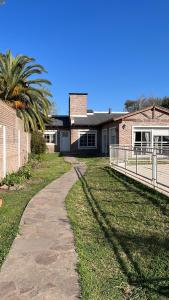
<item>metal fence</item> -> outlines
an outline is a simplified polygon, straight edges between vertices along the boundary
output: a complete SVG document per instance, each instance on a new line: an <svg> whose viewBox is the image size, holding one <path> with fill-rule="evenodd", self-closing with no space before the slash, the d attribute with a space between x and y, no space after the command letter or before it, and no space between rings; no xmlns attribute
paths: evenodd
<svg viewBox="0 0 169 300"><path fill-rule="evenodd" d="M153 186L154 188L158 188L163 190L169 193L169 147L157 148L152 148L144 146L140 147L133 147L129 145L110 145L110 163L111 167L118 168L118 170L130 175L136 179L140 179L147 182Z"/></svg>

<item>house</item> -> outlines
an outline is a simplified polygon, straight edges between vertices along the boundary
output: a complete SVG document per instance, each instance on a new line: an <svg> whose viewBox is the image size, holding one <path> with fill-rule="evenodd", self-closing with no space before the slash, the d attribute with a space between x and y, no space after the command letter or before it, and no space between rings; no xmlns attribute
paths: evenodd
<svg viewBox="0 0 169 300"><path fill-rule="evenodd" d="M49 152L66 152L88 154L107 154L109 150L109 144L131 145L134 147L162 147L169 146L169 110L158 106L152 106L131 113L121 112L111 112L111 110L104 112L95 112L87 110L87 93L69 93L69 115L62 116L56 115L51 116L49 124L46 125L45 136L46 141Z"/></svg>

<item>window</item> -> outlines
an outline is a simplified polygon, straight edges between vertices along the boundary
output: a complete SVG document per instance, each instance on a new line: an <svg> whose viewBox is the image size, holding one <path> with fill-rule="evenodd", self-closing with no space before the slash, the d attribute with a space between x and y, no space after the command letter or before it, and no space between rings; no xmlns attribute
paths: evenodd
<svg viewBox="0 0 169 300"><path fill-rule="evenodd" d="M57 143L57 138L56 140L57 135L56 134L58 133L54 132L50 132L52 133L49 132L47 133L45 133L44 136L46 143L58 144Z"/></svg>
<svg viewBox="0 0 169 300"><path fill-rule="evenodd" d="M158 154L166 154L168 153L169 145L169 136L158 136L154 135L153 144L154 148L156 148Z"/></svg>
<svg viewBox="0 0 169 300"><path fill-rule="evenodd" d="M137 149L137 152L140 148L140 154L142 154L147 151L148 151L148 150L151 146L151 135L150 131L135 131L134 134L134 148Z"/></svg>
<svg viewBox="0 0 169 300"><path fill-rule="evenodd" d="M137 148L137 154L139 151L141 155L148 152L149 150L152 151L152 148L156 148L158 154L160 154L164 155L169 148L169 127L163 126L160 127L156 126L150 126L135 127L134 125L132 145L136 150Z"/></svg>
<svg viewBox="0 0 169 300"><path fill-rule="evenodd" d="M97 135L96 131L80 131L79 134L79 148L96 148L97 141L96 137Z"/></svg>
<svg viewBox="0 0 169 300"><path fill-rule="evenodd" d="M109 144L116 144L116 129L114 128L110 128L109 131Z"/></svg>
<svg viewBox="0 0 169 300"><path fill-rule="evenodd" d="M151 147L151 135L149 131L145 132L147 131L136 131L134 134L134 146L137 147L137 146L140 147Z"/></svg>

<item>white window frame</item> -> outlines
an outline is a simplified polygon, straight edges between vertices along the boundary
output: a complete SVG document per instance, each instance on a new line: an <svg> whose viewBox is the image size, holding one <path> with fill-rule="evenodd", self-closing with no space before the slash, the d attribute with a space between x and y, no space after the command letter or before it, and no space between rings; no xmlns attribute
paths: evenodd
<svg viewBox="0 0 169 300"><path fill-rule="evenodd" d="M154 126L145 125L141 126L143 125L138 125L136 126L132 126L132 147L134 147L134 132L139 131L143 131L150 132L151 140L151 146L153 149L154 141L154 133L153 128L154 130L157 129L165 129L169 130L169 126L161 125L152 125Z"/></svg>
<svg viewBox="0 0 169 300"><path fill-rule="evenodd" d="M57 145L58 140L57 137L57 130L48 130L44 132L44 138L46 134L47 135L51 135L55 134L55 143L54 143L48 142L50 143L46 142L47 145Z"/></svg>
<svg viewBox="0 0 169 300"><path fill-rule="evenodd" d="M97 130L84 129L80 129L79 131L78 129L78 149L97 149ZM80 136L83 131L84 134L88 133L88 134L92 133L90 134L95 134L95 146L80 146Z"/></svg>
<svg viewBox="0 0 169 300"><path fill-rule="evenodd" d="M117 136L116 131L116 127L114 126L115 127L110 127L109 130L109 146L111 143L110 142L111 138L110 140L111 132L112 128L115 132L115 139L116 143L115 144L117 143Z"/></svg>

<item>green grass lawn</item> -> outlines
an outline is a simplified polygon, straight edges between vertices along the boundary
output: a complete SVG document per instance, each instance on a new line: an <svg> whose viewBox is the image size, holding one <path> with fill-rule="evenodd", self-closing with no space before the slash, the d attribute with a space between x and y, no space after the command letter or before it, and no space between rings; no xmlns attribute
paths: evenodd
<svg viewBox="0 0 169 300"><path fill-rule="evenodd" d="M78 268L80 279L83 300L156 300L169 299L169 199L134 181L112 170L108 166L108 162L103 158L91 158L89 159L81 159L87 163L88 167L86 174L79 182L74 185L66 200L67 209L75 236L75 241L79 259Z"/></svg>
<svg viewBox="0 0 169 300"><path fill-rule="evenodd" d="M70 164L64 162L63 158L59 157L55 154L45 154L43 157L43 161L40 162L39 166L32 171L32 177L29 183L25 184L24 189L18 191L14 191L0 192L0 198L4 198L4 205L0 209L0 267L3 261L6 256L15 237L18 231L18 226L23 212L26 206L33 196L50 182L59 177L70 169Z"/></svg>

